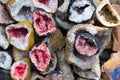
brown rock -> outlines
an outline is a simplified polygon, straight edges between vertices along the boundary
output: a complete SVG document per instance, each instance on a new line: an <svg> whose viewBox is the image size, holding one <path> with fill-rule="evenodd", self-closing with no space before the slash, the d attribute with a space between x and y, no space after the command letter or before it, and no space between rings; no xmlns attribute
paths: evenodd
<svg viewBox="0 0 120 80"><path fill-rule="evenodd" d="M65 44L65 38L62 33L59 29L57 29L54 34L51 35L49 41L48 42L50 45L53 51L60 50Z"/></svg>
<svg viewBox="0 0 120 80"><path fill-rule="evenodd" d="M120 0L110 0L110 3L115 4L119 4L120 6Z"/></svg>
<svg viewBox="0 0 120 80"><path fill-rule="evenodd" d="M120 5L116 4L112 4L112 6L116 11L119 15L120 17Z"/></svg>
<svg viewBox="0 0 120 80"><path fill-rule="evenodd" d="M120 49L120 26L113 28L113 35L112 33L113 37L113 48L112 46L113 51L119 51Z"/></svg>
<svg viewBox="0 0 120 80"><path fill-rule="evenodd" d="M115 51L119 51L120 49L120 26L115 27L117 28L113 28L113 45L112 49ZM116 11L120 16L120 5L116 4L112 4L112 6Z"/></svg>
<svg viewBox="0 0 120 80"><path fill-rule="evenodd" d="M27 51L23 51L16 49L18 48L13 47L13 57L15 61L19 61L20 60L23 58L28 57L28 52Z"/></svg>
<svg viewBox="0 0 120 80"><path fill-rule="evenodd" d="M5 6L5 5L0 2L0 24L10 24L15 22L11 17L8 12L8 11Z"/></svg>
<svg viewBox="0 0 120 80"><path fill-rule="evenodd" d="M40 80L44 77L43 76L35 72L32 72L31 77L31 79L29 80Z"/></svg>
<svg viewBox="0 0 120 80"><path fill-rule="evenodd" d="M106 77L108 77L108 80L120 80L120 51L116 53L114 53L112 54L110 59L106 62L104 64L102 67L104 74L105 72Z"/></svg>

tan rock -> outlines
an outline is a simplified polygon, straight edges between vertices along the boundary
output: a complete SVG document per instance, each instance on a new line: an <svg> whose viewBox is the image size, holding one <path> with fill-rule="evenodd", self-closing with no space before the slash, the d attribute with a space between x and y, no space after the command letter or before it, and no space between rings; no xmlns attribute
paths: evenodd
<svg viewBox="0 0 120 80"><path fill-rule="evenodd" d="M112 6L119 15L120 17L120 5L116 4L112 4Z"/></svg>
<svg viewBox="0 0 120 80"><path fill-rule="evenodd" d="M119 51L120 49L120 26L113 28L113 35L112 33L113 37L113 48L112 46L113 51Z"/></svg>
<svg viewBox="0 0 120 80"><path fill-rule="evenodd" d="M105 75L110 79L108 80L120 80L120 51L116 52L118 53L114 53L112 54L110 59L106 62L105 62L103 66L102 67L104 73L105 71Z"/></svg>
<svg viewBox="0 0 120 80"><path fill-rule="evenodd" d="M40 80L44 77L43 76L35 72L32 72L31 77L31 79L29 80L38 80L36 79Z"/></svg>
<svg viewBox="0 0 120 80"><path fill-rule="evenodd" d="M52 49L52 50L56 51L61 49L65 44L65 38L62 33L59 29L57 29L54 34L51 35L49 41L48 42L50 45Z"/></svg>
<svg viewBox="0 0 120 80"><path fill-rule="evenodd" d="M0 2L0 24L7 24L7 25L15 22L11 17L8 12L8 11L5 6L5 5Z"/></svg>
<svg viewBox="0 0 120 80"><path fill-rule="evenodd" d="M119 51L120 49L120 26L115 27L117 28L113 28L113 45L112 49L115 51ZM112 4L112 6L116 11L119 15L120 17L120 5L116 4Z"/></svg>

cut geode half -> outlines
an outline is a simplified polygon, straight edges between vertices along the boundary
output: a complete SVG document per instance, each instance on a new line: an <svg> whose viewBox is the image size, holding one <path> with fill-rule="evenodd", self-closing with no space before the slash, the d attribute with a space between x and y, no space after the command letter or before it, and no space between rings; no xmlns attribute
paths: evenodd
<svg viewBox="0 0 120 80"><path fill-rule="evenodd" d="M17 24L12 24L6 27L6 32L8 40L10 43L11 44L15 47L21 50L27 51L28 50L33 46L34 42L34 31L32 25L29 21L23 21Z"/></svg>
<svg viewBox="0 0 120 80"><path fill-rule="evenodd" d="M30 20L28 21L33 22L33 17L32 17L34 10L34 6L32 2L32 0L9 0L7 4L7 6L9 10L12 17L17 21Z"/></svg>
<svg viewBox="0 0 120 80"><path fill-rule="evenodd" d="M41 74L45 74L49 73L49 72L54 70L56 66L57 60L55 53L49 50L48 46L44 43L42 43L38 46L34 46L31 51L29 55L30 58L32 63L34 64L37 69L37 70L41 72Z"/></svg>
<svg viewBox="0 0 120 80"><path fill-rule="evenodd" d="M47 44L42 44L44 43L40 44L37 48L36 46L33 47L31 52L30 53L30 58L31 60L38 69L38 70L43 71L45 71L47 67L49 64L51 58L51 54L47 46L45 45Z"/></svg>
<svg viewBox="0 0 120 80"><path fill-rule="evenodd" d="M0 52L0 66L1 68L9 70L11 66L12 62L12 57L7 53L9 52L1 51Z"/></svg>
<svg viewBox="0 0 120 80"><path fill-rule="evenodd" d="M30 70L31 72L30 62L28 58L23 58L22 60L15 62L14 63L11 68L10 74L12 79L15 80L30 80Z"/></svg>
<svg viewBox="0 0 120 80"><path fill-rule="evenodd" d="M5 26L4 25L0 25L0 47L4 48L2 49L7 49L9 45L9 41L8 43L7 38L5 32Z"/></svg>
<svg viewBox="0 0 120 80"><path fill-rule="evenodd" d="M90 56L91 56L97 53L98 51L99 53L100 46L100 42L98 38L99 37L96 37L87 32L78 31L77 33L76 31L76 36L74 46L75 46L75 50L79 53L83 55Z"/></svg>
<svg viewBox="0 0 120 80"><path fill-rule="evenodd" d="M75 25L68 31L66 41L66 48L67 56L67 60L71 63L82 69L82 70L91 69L93 65L97 59L100 53L105 49L111 38L111 30L110 30L107 28L103 28L89 24L77 24L79 25Z"/></svg>
<svg viewBox="0 0 120 80"><path fill-rule="evenodd" d="M33 15L34 19L34 26L36 33L40 36L46 36L48 34L54 33L56 29L55 23L52 17L52 15L42 11L35 11Z"/></svg>
<svg viewBox="0 0 120 80"><path fill-rule="evenodd" d="M95 10L95 6L93 4L91 0L75 0L70 7L69 12L70 12L69 19L71 21L77 23L79 23L87 21L91 19L93 14Z"/></svg>
<svg viewBox="0 0 120 80"><path fill-rule="evenodd" d="M113 9L109 1L110 0L103 0L103 2L102 0L97 8L96 13L97 18L101 23L102 24L107 27L114 27L120 25L120 18L116 11Z"/></svg>
<svg viewBox="0 0 120 80"><path fill-rule="evenodd" d="M33 3L35 7L43 9L47 12L51 13L55 13L56 9L57 11L58 4L58 0L33 0Z"/></svg>

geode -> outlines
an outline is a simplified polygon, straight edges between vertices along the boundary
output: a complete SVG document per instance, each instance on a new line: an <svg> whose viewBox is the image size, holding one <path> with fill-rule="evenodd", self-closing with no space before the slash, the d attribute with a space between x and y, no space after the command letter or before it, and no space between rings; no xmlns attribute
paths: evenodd
<svg viewBox="0 0 120 80"><path fill-rule="evenodd" d="M33 46L34 42L34 31L32 25L29 21L23 21L21 22L20 22L16 24L12 24L7 26L6 29L7 38L10 43L11 44L18 49L21 50L27 51Z"/></svg>
<svg viewBox="0 0 120 80"><path fill-rule="evenodd" d="M90 0L75 0L70 7L69 12L70 12L69 19L71 21L77 23L79 23L87 21L91 19L95 10L95 6L94 6L92 1Z"/></svg>
<svg viewBox="0 0 120 80"><path fill-rule="evenodd" d="M11 68L10 74L12 79L15 80L30 80L30 76L31 70L30 62L28 58L24 58L19 61L14 62L14 63Z"/></svg>
<svg viewBox="0 0 120 80"><path fill-rule="evenodd" d="M110 30L107 28L103 28L89 24L77 24L79 25L75 25L68 31L66 39L66 45L67 59L69 62L75 65L83 70L90 69L92 68L94 63L96 62L94 61L97 61L99 54L105 49L111 38L111 30Z"/></svg>
<svg viewBox="0 0 120 80"><path fill-rule="evenodd" d="M56 27L53 17L52 19L52 15L42 11L35 11L33 15L34 19L34 26L36 33L40 36L48 36L46 35L51 34L55 32L56 28Z"/></svg>
<svg viewBox="0 0 120 80"><path fill-rule="evenodd" d="M12 63L12 58L9 54L8 52L4 51L0 51L0 68L7 69L8 71L11 67Z"/></svg>
<svg viewBox="0 0 120 80"><path fill-rule="evenodd" d="M44 75L49 73L49 72L54 70L56 66L57 62L56 54L52 51L49 49L48 45L45 44L47 43L43 43L42 41L42 43L37 46L37 45L34 46L30 52L29 55L30 58L32 63L34 64L35 68L37 68L37 69L40 73Z"/></svg>
<svg viewBox="0 0 120 80"><path fill-rule="evenodd" d="M4 48L2 49L7 49L9 45L9 43L6 36L5 31L5 26L4 25L0 25L0 47Z"/></svg>
<svg viewBox="0 0 120 80"><path fill-rule="evenodd" d="M32 17L34 10L34 6L32 2L32 0L9 0L7 4L7 6L12 17L17 21L29 20L32 24L33 21L33 17Z"/></svg>
<svg viewBox="0 0 120 80"><path fill-rule="evenodd" d="M46 11L47 12L51 13L55 13L56 9L57 11L58 4L58 0L32 0L35 7L40 8Z"/></svg>
<svg viewBox="0 0 120 80"><path fill-rule="evenodd" d="M120 25L120 18L118 14L112 7L109 1L110 0L104 0L100 2L99 6L97 6L96 12L96 16L100 23L107 27L114 27Z"/></svg>

